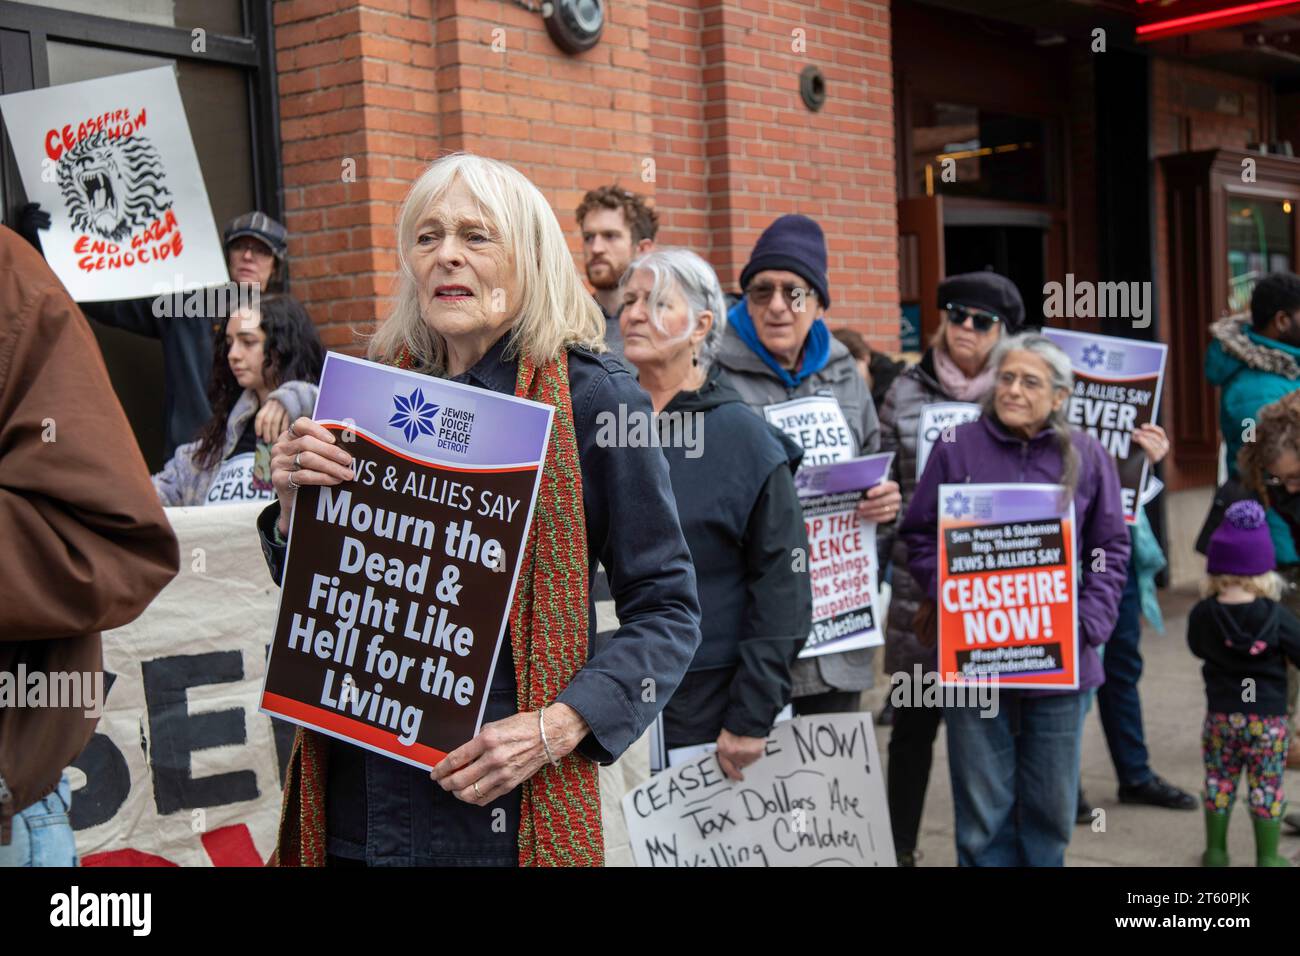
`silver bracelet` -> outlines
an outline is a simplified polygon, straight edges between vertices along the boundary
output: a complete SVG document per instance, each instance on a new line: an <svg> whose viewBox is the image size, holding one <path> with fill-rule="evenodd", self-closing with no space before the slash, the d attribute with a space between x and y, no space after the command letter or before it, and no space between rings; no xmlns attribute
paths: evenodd
<svg viewBox="0 0 1300 956"><path fill-rule="evenodd" d="M544 707L539 710L539 728L542 742L547 759L553 766L558 765L558 761L553 754L547 740L544 725Z"/></svg>

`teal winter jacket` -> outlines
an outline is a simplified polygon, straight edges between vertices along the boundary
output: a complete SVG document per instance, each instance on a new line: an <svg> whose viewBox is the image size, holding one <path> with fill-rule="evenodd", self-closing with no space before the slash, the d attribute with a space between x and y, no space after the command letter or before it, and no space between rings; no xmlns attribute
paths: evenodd
<svg viewBox="0 0 1300 956"><path fill-rule="evenodd" d="M1257 421L1261 409L1300 387L1300 348L1260 335L1251 328L1249 320L1229 316L1211 325L1212 341L1206 355L1205 368L1208 380L1220 388L1220 429L1227 448L1227 466L1230 477L1238 477L1237 454L1243 443L1243 432ZM1296 546L1282 518L1270 508L1267 515L1279 565L1300 562Z"/></svg>

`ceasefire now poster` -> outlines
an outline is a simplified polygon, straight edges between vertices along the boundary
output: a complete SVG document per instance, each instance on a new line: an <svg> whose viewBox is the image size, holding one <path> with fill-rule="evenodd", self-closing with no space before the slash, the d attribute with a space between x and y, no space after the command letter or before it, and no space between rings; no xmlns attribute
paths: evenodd
<svg viewBox="0 0 1300 956"><path fill-rule="evenodd" d="M1006 688L1072 689L1078 686L1077 613L1074 506L1060 485L1007 483L1003 484L946 484L939 486L938 565L938 671L942 684L951 685L991 680Z"/></svg>
<svg viewBox="0 0 1300 956"><path fill-rule="evenodd" d="M41 235L42 250L49 264L76 302L127 299L226 283L229 277L179 91L174 66L158 68L0 96L0 107L26 195L50 215L51 227Z"/></svg>
<svg viewBox="0 0 1300 956"><path fill-rule="evenodd" d="M1045 328L1042 333L1056 343L1070 358L1075 378L1074 390L1069 400L1068 416L1070 423L1097 438L1115 459L1119 473L1123 508L1126 521L1135 523L1143 489L1147 482L1150 465L1144 452L1132 439L1133 432L1141 425L1156 422L1167 354L1166 344L1103 335Z"/></svg>
<svg viewBox="0 0 1300 956"><path fill-rule="evenodd" d="M326 357L314 419L332 432L354 458L355 479L332 486L303 486L295 503L275 635L262 694L262 710L427 770L479 731L492 674L499 657L532 514L554 410L546 405L332 353Z"/></svg>

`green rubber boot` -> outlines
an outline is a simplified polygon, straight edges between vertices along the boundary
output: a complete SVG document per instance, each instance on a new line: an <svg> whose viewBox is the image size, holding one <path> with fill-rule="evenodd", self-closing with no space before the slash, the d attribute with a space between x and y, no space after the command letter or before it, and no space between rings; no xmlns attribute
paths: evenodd
<svg viewBox="0 0 1300 956"><path fill-rule="evenodd" d="M1291 862L1277 853L1281 830L1281 820L1276 818L1271 819L1252 816L1256 846L1257 867L1289 867Z"/></svg>
<svg viewBox="0 0 1300 956"><path fill-rule="evenodd" d="M1228 867L1229 861L1226 844L1230 812L1219 812L1204 809L1207 848L1202 857L1202 866L1207 867Z"/></svg>

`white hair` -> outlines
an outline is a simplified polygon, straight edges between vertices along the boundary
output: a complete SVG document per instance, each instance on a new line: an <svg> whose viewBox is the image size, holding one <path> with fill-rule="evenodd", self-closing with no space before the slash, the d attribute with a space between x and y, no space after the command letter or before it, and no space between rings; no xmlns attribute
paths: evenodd
<svg viewBox="0 0 1300 956"><path fill-rule="evenodd" d="M680 338L684 339L694 331L703 312L710 312L713 318L712 326L700 345L698 355L700 365L707 369L721 343L726 324L726 300L714 270L703 258L688 249L676 247L659 247L634 259L629 265L620 282L620 293L637 270L643 269L651 273L653 281L648 304L651 321L661 333L667 334L660 317L658 304L663 294L669 290L676 291L686 302L689 320L687 328Z"/></svg>
<svg viewBox="0 0 1300 956"><path fill-rule="evenodd" d="M395 307L369 342L368 358L391 364L404 346L412 353L417 369L435 374L444 373L447 353L445 341L425 323L420 313L416 280L407 256L417 240L416 229L433 203L457 181L463 183L477 204L485 223L503 239L519 282L521 302L510 332L509 355L526 354L540 365L556 358L569 346L580 346L598 352L604 352L604 319L594 298L586 291L555 214L542 193L521 172L502 162L460 151L434 161L412 185L400 209L397 226L397 245L400 270Z"/></svg>

